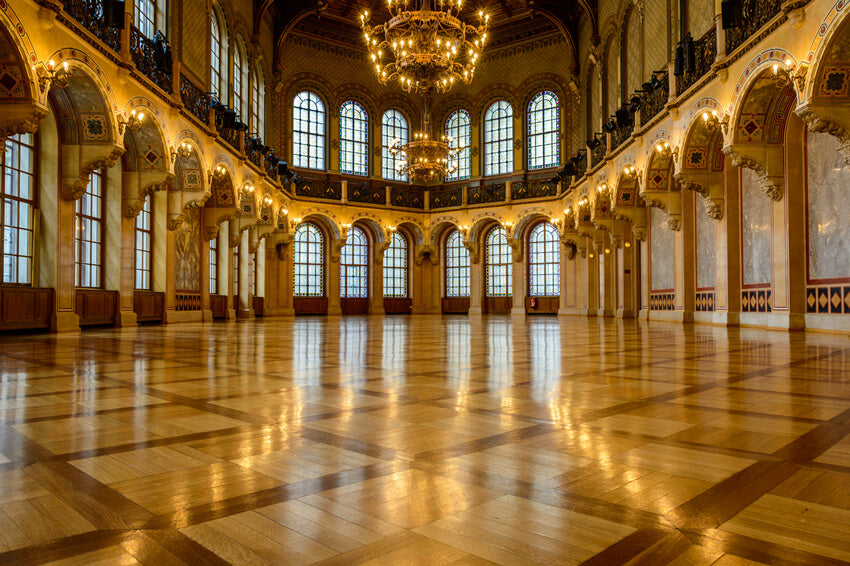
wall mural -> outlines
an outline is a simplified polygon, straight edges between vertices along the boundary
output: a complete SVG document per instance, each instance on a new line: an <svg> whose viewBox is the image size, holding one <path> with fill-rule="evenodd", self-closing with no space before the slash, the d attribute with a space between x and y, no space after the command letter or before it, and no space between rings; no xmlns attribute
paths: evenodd
<svg viewBox="0 0 850 566"><path fill-rule="evenodd" d="M696 205L697 258L697 288L701 289L714 288L716 283L715 246L715 231L714 222L704 210L699 198L698 197Z"/></svg>
<svg viewBox="0 0 850 566"><path fill-rule="evenodd" d="M200 212L198 208L188 208L183 215L185 220L176 233L176 287L178 291L185 291L196 292L200 291Z"/></svg>
<svg viewBox="0 0 850 566"><path fill-rule="evenodd" d="M674 276L675 262L674 258L675 236L673 232L664 226L666 213L659 208L651 207L650 211L651 233L650 239L651 255L651 290L669 290L674 288Z"/></svg>
<svg viewBox="0 0 850 566"><path fill-rule="evenodd" d="M846 165L838 150L841 140L829 134L808 132L808 221L809 279L818 280L850 277L850 225L846 213L850 204L850 194L847 189L850 184L850 166Z"/></svg>
<svg viewBox="0 0 850 566"><path fill-rule="evenodd" d="M751 169L741 168L743 263L743 285L756 285L767 284L771 283L771 269L770 200L766 198L760 187L757 173Z"/></svg>

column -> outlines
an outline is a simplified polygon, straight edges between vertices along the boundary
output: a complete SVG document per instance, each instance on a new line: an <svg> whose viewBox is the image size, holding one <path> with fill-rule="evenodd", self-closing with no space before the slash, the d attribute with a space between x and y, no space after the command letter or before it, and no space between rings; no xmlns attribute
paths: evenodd
<svg viewBox="0 0 850 566"><path fill-rule="evenodd" d="M342 314L341 310L340 295L340 276L339 251L344 244L344 240L336 239L331 242L331 251L327 263L327 277L325 281L328 297L328 310L327 314L330 316L337 316Z"/></svg>
<svg viewBox="0 0 850 566"><path fill-rule="evenodd" d="M737 326L740 322L741 306L742 272L740 207L741 207L740 184L740 170L731 164L727 158L723 174L724 180L724 213L722 218L715 223L716 289L714 322Z"/></svg>
<svg viewBox="0 0 850 566"><path fill-rule="evenodd" d="M684 189L681 193L682 204L681 229L675 233L675 257L676 265L681 267L675 270L675 309L681 313L681 320L685 322L693 322L696 300L696 224L694 216L696 192Z"/></svg>
<svg viewBox="0 0 850 566"><path fill-rule="evenodd" d="M252 303L253 291L251 285L252 267L249 234L250 230L243 230L239 235L239 287L238 285L239 294L237 299L238 304L233 306L237 309L237 317L241 319L254 319L254 312Z"/></svg>

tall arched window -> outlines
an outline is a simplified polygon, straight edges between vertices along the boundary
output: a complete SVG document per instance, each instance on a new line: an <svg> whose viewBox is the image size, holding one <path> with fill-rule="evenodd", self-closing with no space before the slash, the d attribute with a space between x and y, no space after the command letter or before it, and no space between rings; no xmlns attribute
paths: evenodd
<svg viewBox="0 0 850 566"><path fill-rule="evenodd" d="M449 117L446 123L446 134L449 139L448 143L452 150L463 146L463 150L449 158L449 170L454 169L454 172L449 173L446 178L446 181L452 181L469 179L471 175L471 154L470 150L471 142L471 122L469 113L464 110L456 110Z"/></svg>
<svg viewBox="0 0 850 566"><path fill-rule="evenodd" d="M528 142L528 169L535 169L557 167L560 162L560 123L559 102L557 96L553 92L543 91L534 96L528 108L527 122Z"/></svg>
<svg viewBox="0 0 850 566"><path fill-rule="evenodd" d="M232 268L233 286L233 296L238 298L239 294L241 273L240 249L240 245L238 244L232 248L232 256L233 264Z"/></svg>
<svg viewBox="0 0 850 566"><path fill-rule="evenodd" d="M363 230L356 226L352 226L348 232L346 242L342 249L340 259L340 296L344 298L368 298L368 241Z"/></svg>
<svg viewBox="0 0 850 566"><path fill-rule="evenodd" d="M244 122L249 119L248 108L248 80L247 61L241 37L237 37L233 57L233 108L239 115L240 120Z"/></svg>
<svg viewBox="0 0 850 566"><path fill-rule="evenodd" d="M496 227L489 232L486 239L486 284L485 289L487 297L503 297L512 295L512 277L511 268L512 258L511 249L507 240L507 233L503 227Z"/></svg>
<svg viewBox="0 0 850 566"><path fill-rule="evenodd" d="M293 296L318 297L324 296L324 242L322 232L313 223L303 223L296 229L294 238L293 261Z"/></svg>
<svg viewBox="0 0 850 566"><path fill-rule="evenodd" d="M31 284L31 275L33 260L35 193L34 175L35 165L34 134L19 134L8 137L5 142L5 159L0 162L0 203L0 226L3 236L3 244L0 248L3 274L2 283Z"/></svg>
<svg viewBox="0 0 850 566"><path fill-rule="evenodd" d="M384 297L390 297L401 298L408 297L408 242L406 236L396 231L392 236L391 243L384 255L383 284Z"/></svg>
<svg viewBox="0 0 850 566"><path fill-rule="evenodd" d="M144 199L142 208L136 218L135 225L135 290L151 290L152 260L151 262L153 229L152 224L152 195L147 195Z"/></svg>
<svg viewBox="0 0 850 566"><path fill-rule="evenodd" d="M265 118L265 91L264 78L262 70L255 67L252 73L251 86L251 114L250 127L253 133L261 138L264 138Z"/></svg>
<svg viewBox="0 0 850 566"><path fill-rule="evenodd" d="M76 234L75 261L76 267L75 282L77 287L99 288L102 284L103 207L102 203L104 191L104 170L100 169L91 173L85 191L80 199L76 201Z"/></svg>
<svg viewBox="0 0 850 566"><path fill-rule="evenodd" d="M218 293L218 256L217 237L209 241L209 289L210 294L214 295Z"/></svg>
<svg viewBox="0 0 850 566"><path fill-rule="evenodd" d="M320 170L325 169L325 105L316 93L309 91L301 91L295 97L293 103L293 122L292 126L293 138L293 164L297 167Z"/></svg>
<svg viewBox="0 0 850 566"><path fill-rule="evenodd" d="M560 296L560 262L559 249L560 241L558 232L554 225L548 222L542 222L534 227L530 233L528 245L529 283L529 296L537 297L544 296Z"/></svg>
<svg viewBox="0 0 850 566"><path fill-rule="evenodd" d="M398 167L406 161L400 152L394 157L389 149L397 139L402 144L408 143L408 122L404 116L400 111L393 109L389 109L383 114L382 123L382 144L383 148L382 155L382 174L384 179L400 181L407 181L407 176L404 172L399 172Z"/></svg>
<svg viewBox="0 0 850 566"><path fill-rule="evenodd" d="M227 36L222 19L216 8L214 6L211 11L210 20L210 89L221 102L226 103L227 86L226 65L228 58ZM226 100L221 100L223 96Z"/></svg>
<svg viewBox="0 0 850 566"><path fill-rule="evenodd" d="M484 164L485 176L508 174L512 172L513 166L513 113L512 106L506 100L499 100L492 104L486 111L484 121Z"/></svg>
<svg viewBox="0 0 850 566"><path fill-rule="evenodd" d="M340 113L340 169L342 173L346 174L368 176L368 156L369 142L368 138L369 120L366 110L358 103L354 101L347 101L341 106Z"/></svg>
<svg viewBox="0 0 850 566"><path fill-rule="evenodd" d="M135 0L134 5L134 25L144 36L150 39L154 38L156 31L156 4L155 0Z"/></svg>
<svg viewBox="0 0 850 566"><path fill-rule="evenodd" d="M459 231L455 229L449 235L446 241L445 250L445 279L446 297L470 297L470 263L468 250L463 246L462 237Z"/></svg>

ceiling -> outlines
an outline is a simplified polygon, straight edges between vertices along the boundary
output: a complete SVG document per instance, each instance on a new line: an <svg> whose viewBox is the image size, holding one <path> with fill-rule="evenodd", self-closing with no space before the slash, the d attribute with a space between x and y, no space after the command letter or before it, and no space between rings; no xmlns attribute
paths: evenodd
<svg viewBox="0 0 850 566"><path fill-rule="evenodd" d="M596 0L467 0L461 12L461 17L472 23L477 21L476 11L483 8L491 17L491 37L490 48L531 36L558 30L563 33L573 47L574 53L578 35L578 22L583 14L587 14L593 27L593 36L598 38ZM268 14L274 22L276 62L282 45L289 33L297 28L303 31L321 31L322 35L347 43L360 44L359 14L366 10L372 13L372 23L386 21L390 17L384 0L256 0L254 30L259 29L259 21Z"/></svg>

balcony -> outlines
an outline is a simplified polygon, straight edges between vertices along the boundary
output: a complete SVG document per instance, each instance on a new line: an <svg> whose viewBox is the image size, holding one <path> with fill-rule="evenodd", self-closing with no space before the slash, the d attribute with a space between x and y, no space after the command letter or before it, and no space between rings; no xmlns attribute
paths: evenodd
<svg viewBox="0 0 850 566"><path fill-rule="evenodd" d="M172 95L173 87L173 73L170 49L167 48L167 43L159 42L150 39L145 36L136 28L132 26L130 36L130 53L137 70L165 92Z"/></svg>

